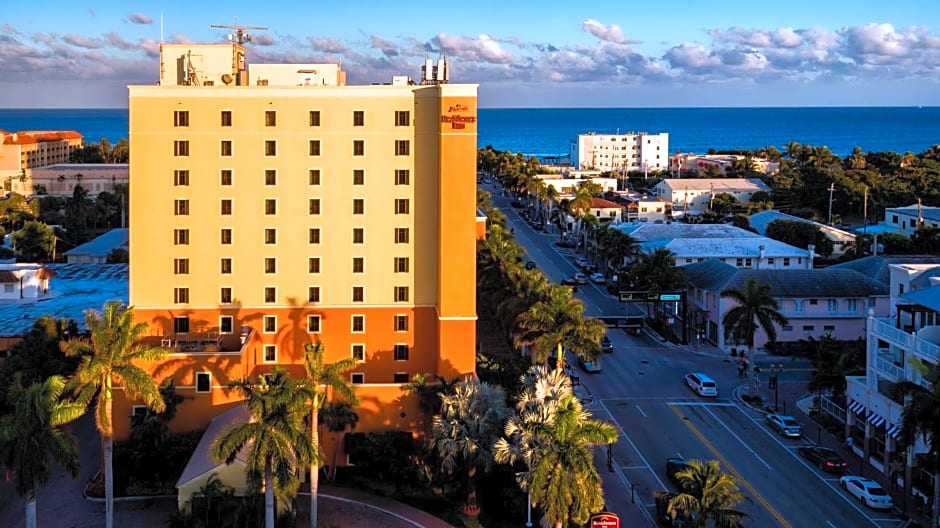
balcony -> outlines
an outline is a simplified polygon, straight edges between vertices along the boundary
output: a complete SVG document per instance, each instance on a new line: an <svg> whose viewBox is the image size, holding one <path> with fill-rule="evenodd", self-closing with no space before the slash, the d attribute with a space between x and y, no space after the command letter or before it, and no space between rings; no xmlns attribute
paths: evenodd
<svg viewBox="0 0 940 528"><path fill-rule="evenodd" d="M143 340L146 345L169 349L171 353L195 354L202 353L212 354L216 353L227 354L240 354L252 331L251 327L243 326L239 334L231 333L221 334L217 331L178 333L173 333L148 337Z"/></svg>
<svg viewBox="0 0 940 528"><path fill-rule="evenodd" d="M895 382L899 382L905 380L905 374L903 366L899 366L893 357L877 357L875 364L875 370L879 374L889 378Z"/></svg>
<svg viewBox="0 0 940 528"><path fill-rule="evenodd" d="M907 331L896 327L889 321L874 319L872 327L872 335L877 338L888 342L907 352L912 352L930 362L935 364L940 363L940 345L934 343ZM925 328L920 330L922 334L936 334L935 328Z"/></svg>

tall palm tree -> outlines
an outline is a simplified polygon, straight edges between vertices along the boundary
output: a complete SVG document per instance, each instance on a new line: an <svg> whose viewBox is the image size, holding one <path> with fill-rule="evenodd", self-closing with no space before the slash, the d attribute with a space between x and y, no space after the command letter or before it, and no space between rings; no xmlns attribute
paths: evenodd
<svg viewBox="0 0 940 528"><path fill-rule="evenodd" d="M639 246L637 241L631 236L618 229L610 228L607 236L606 245L606 251L607 259L616 263L614 269L619 273L624 266L624 260L628 257L635 256Z"/></svg>
<svg viewBox="0 0 940 528"><path fill-rule="evenodd" d="M528 310L517 317L518 330L514 337L514 345L518 347L529 346L532 364L545 364L553 351L556 353L558 370L564 367L564 348L569 347L576 353L581 352L592 358L599 346L606 329L598 320L583 317L584 307L582 302L573 298L570 288L552 285L548 288L546 297L537 302Z"/></svg>
<svg viewBox="0 0 940 528"><path fill-rule="evenodd" d="M714 521L714 526L724 528L737 528L742 526L747 514L733 508L745 499L745 495L740 491L733 477L721 470L718 462L713 460L705 462L698 460L688 460L688 466L676 474L681 492L669 501L669 513L674 515L682 511L694 514L696 528L705 528L709 520Z"/></svg>
<svg viewBox="0 0 940 528"><path fill-rule="evenodd" d="M332 459L330 480L334 482L337 474L337 455L340 447L342 436L334 433L345 433L347 429L354 429L358 423L359 417L350 403L344 401L340 402L330 402L324 408L322 416L322 420L330 432L335 434L335 440Z"/></svg>
<svg viewBox="0 0 940 528"><path fill-rule="evenodd" d="M292 379L286 370L278 367L269 374L259 376L256 384L247 379L232 381L228 386L229 390L235 390L245 397L244 403L252 421L238 424L226 430L213 440L210 449L210 457L218 463L232 464L242 449L248 446L247 469L248 481L251 489L258 489L263 486L265 511L265 528L274 528L275 510L275 490L283 495L294 496L299 481L298 468L317 458L317 447L306 432L303 423L308 411L309 402L315 398L315 390L310 380Z"/></svg>
<svg viewBox="0 0 940 528"><path fill-rule="evenodd" d="M0 419L0 464L15 471L15 484L17 494L26 499L25 514L27 528L35 528L37 524L36 489L48 482L52 469L52 462L61 465L74 477L78 475L79 465L78 445L75 437L61 426L80 417L85 412L85 405L63 399L67 384L63 377L55 375L40 383L35 383L24 389L15 389L10 394L14 412Z"/></svg>
<svg viewBox="0 0 940 528"><path fill-rule="evenodd" d="M95 422L102 441L102 460L105 482L106 528L113 528L113 424L112 420L113 386L117 382L125 392L128 399L141 401L154 412L161 412L166 408L157 383L151 375L133 363L160 360L169 353L166 349L147 345L139 342L146 334L148 326L145 322L134 323L132 307L125 307L121 302L111 301L105 304L101 312L86 310L86 325L89 330L89 336L70 339L62 345L66 355L80 358L80 363L70 381L70 388L76 393L78 401L87 404L95 400Z"/></svg>
<svg viewBox="0 0 940 528"><path fill-rule="evenodd" d="M328 392L338 396L344 401L354 404L358 404L359 398L351 382L342 374L356 367L356 360L350 357L331 363L324 363L326 348L319 339L314 343L306 343L304 350L304 363L308 379L312 385L312 393L309 400L310 410L310 440L316 455L310 459L310 528L317 528L317 515L319 472L319 465L322 461L323 457L319 439L319 410L328 399Z"/></svg>
<svg viewBox="0 0 940 528"><path fill-rule="evenodd" d="M505 389L470 377L458 383L452 394L442 395L441 414L434 417L429 447L439 457L443 471L448 474L461 474L467 487L466 508L478 509L476 482L476 474L490 471L493 463L492 449L502 430L510 413L506 403Z"/></svg>
<svg viewBox="0 0 940 528"><path fill-rule="evenodd" d="M737 305L726 312L722 320L726 332L732 333L736 340L743 339L747 345L749 355L753 352L755 332L759 328L763 329L770 342L776 342L776 325L783 326L789 324L787 319L779 311L779 305L773 294L769 284L759 284L756 279L748 278L745 283L743 290L729 288L721 291L721 297L731 299Z"/></svg>
<svg viewBox="0 0 940 528"><path fill-rule="evenodd" d="M494 447L495 460L500 463L524 463L526 470L517 473L517 481L530 495L532 504L540 506L548 522L557 528L573 523L584 524L591 514L602 509L604 501L601 479L594 464L592 446L616 443L618 433L616 427L609 423L593 419L573 394L567 394L557 399L550 397L539 402L537 398L528 400L528 405L508 420L505 429L505 437L498 440Z"/></svg>

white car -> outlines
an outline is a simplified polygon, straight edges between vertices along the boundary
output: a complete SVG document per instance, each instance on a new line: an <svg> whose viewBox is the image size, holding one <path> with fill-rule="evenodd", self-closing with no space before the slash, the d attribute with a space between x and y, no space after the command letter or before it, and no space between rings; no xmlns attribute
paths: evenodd
<svg viewBox="0 0 940 528"><path fill-rule="evenodd" d="M604 274L600 272L595 272L597 273L593 273L590 277L590 281L596 284L602 284L606 282L606 278Z"/></svg>
<svg viewBox="0 0 940 528"><path fill-rule="evenodd" d="M717 382L705 373L699 372L687 373L684 378L685 384L702 397L717 397L718 395Z"/></svg>
<svg viewBox="0 0 940 528"><path fill-rule="evenodd" d="M800 425L793 417L779 414L768 414L765 419L766 423L780 435L791 438L798 438L802 437L802 429Z"/></svg>
<svg viewBox="0 0 940 528"><path fill-rule="evenodd" d="M851 475L847 475L840 478L840 486L861 502L869 507L876 509L892 509L894 505L891 496L882 488L880 484L870 479L858 476Z"/></svg>
<svg viewBox="0 0 940 528"><path fill-rule="evenodd" d="M579 267L583 268L588 266L589 264L586 258L584 257L577 257L575 261L575 264Z"/></svg>

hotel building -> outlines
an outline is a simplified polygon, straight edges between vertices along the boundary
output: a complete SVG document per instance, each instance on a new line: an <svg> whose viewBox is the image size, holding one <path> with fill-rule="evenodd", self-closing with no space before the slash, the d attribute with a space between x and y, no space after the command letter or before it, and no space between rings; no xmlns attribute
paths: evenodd
<svg viewBox="0 0 940 528"><path fill-rule="evenodd" d="M357 431L422 430L425 418L401 385L426 372L449 379L475 371L476 117L477 85L447 83L432 66L419 84L398 76L389 84L346 86L345 74L336 64L246 64L244 46L238 42L217 45L161 44L159 84L129 87L130 176L130 300L137 321L148 322L151 343L172 349L167 360L147 366L159 382L171 378L184 400L170 428L181 431L205 428L213 417L233 407L239 396L225 388L232 379L256 378L280 365L303 377L303 344L320 339L327 348L326 362L352 357L359 365L347 375L362 397ZM126 436L135 402L117 399L115 409L116 436Z"/></svg>
<svg viewBox="0 0 940 528"><path fill-rule="evenodd" d="M576 140L570 144L570 159L576 169L591 169L605 172L616 171L620 172L641 171L664 171L668 169L669 160L668 151L668 133L651 134L644 132L629 132L625 134L599 134L592 132L587 134L580 134Z"/></svg>

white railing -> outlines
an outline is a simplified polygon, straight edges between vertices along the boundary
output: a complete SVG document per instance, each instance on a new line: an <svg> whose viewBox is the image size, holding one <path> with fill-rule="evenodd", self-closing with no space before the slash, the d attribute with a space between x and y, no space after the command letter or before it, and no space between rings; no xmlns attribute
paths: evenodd
<svg viewBox="0 0 940 528"><path fill-rule="evenodd" d="M828 397L824 395L820 397L820 409L825 412L841 420L843 423L847 421L847 415L846 410L841 407L828 398Z"/></svg>
<svg viewBox="0 0 940 528"><path fill-rule="evenodd" d="M915 338L916 346L916 353L929 357L935 364L940 360L940 346L937 345L929 341L919 338Z"/></svg>
<svg viewBox="0 0 940 528"><path fill-rule="evenodd" d="M889 323L875 318L872 330L874 334L887 340L898 346L902 347L906 350L911 350L913 347L913 336L905 331L896 327Z"/></svg>
<svg viewBox="0 0 940 528"><path fill-rule="evenodd" d="M882 373L894 378L895 381L899 381L904 379L904 369L894 364L892 360L879 357L876 362L876 369Z"/></svg>

